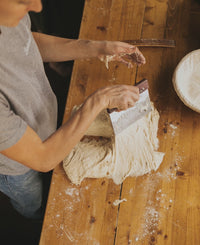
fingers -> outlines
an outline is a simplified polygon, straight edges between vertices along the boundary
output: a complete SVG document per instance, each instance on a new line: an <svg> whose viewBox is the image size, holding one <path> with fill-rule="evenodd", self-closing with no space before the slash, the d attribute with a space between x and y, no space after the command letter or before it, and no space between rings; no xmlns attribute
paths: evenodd
<svg viewBox="0 0 200 245"><path fill-rule="evenodd" d="M140 52L138 48L136 48L135 52L134 52L130 54L126 54L125 57L127 59L131 61L140 66L141 65L146 63L146 60L142 53Z"/></svg>
<svg viewBox="0 0 200 245"><path fill-rule="evenodd" d="M122 48L122 51L119 53L117 54L122 55L130 55L134 54L137 55L140 61L145 62L145 58L142 53L138 48L139 47L134 46L130 46L127 48Z"/></svg>
<svg viewBox="0 0 200 245"><path fill-rule="evenodd" d="M130 102L122 104L121 104L118 106L116 111L119 112L125 110L126 110L133 107L134 106L135 106L136 101L134 102Z"/></svg>
<svg viewBox="0 0 200 245"><path fill-rule="evenodd" d="M111 85L110 90L107 94L107 98L109 98L108 108L110 109L115 108L119 111L125 110L135 105L136 101L138 101L139 97L139 90L137 87L129 85L115 85L117 86L112 86Z"/></svg>
<svg viewBox="0 0 200 245"><path fill-rule="evenodd" d="M115 85L111 86L105 87L99 89L94 93L90 96L93 97L93 101L94 105L96 103L101 106L102 109L110 109L112 110L113 108L118 111L125 110L135 105L139 98L139 88L135 86L129 85Z"/></svg>
<svg viewBox="0 0 200 245"><path fill-rule="evenodd" d="M116 44L114 45L118 45L118 47L115 52L115 55L123 57L124 56L126 56L130 58L130 60L139 65L147 63L145 58L139 49L135 46L133 46L129 44L122 42L115 42Z"/></svg>
<svg viewBox="0 0 200 245"><path fill-rule="evenodd" d="M126 60L122 57L121 56L117 56L112 59L114 60L124 64L129 68L133 68L133 67L132 63Z"/></svg>
<svg viewBox="0 0 200 245"><path fill-rule="evenodd" d="M145 58L139 50L138 47L135 52L130 55L131 60L137 64L139 65L144 64L146 63L146 59Z"/></svg>
<svg viewBox="0 0 200 245"><path fill-rule="evenodd" d="M115 41L104 41L105 47L105 51L103 55L99 55L98 57L99 57L101 61L105 60L109 61L107 63L111 61L117 61L124 64L129 68L132 68L133 66L131 62L132 62L140 66L141 65L146 63L146 59L145 58L138 48L127 43ZM104 57L102 60L102 56Z"/></svg>

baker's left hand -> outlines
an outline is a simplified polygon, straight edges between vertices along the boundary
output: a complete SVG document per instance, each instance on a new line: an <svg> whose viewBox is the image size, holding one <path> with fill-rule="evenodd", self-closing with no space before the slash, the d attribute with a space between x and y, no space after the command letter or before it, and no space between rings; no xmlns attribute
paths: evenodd
<svg viewBox="0 0 200 245"><path fill-rule="evenodd" d="M124 42L116 41L96 41L99 42L100 48L100 53L98 56L100 60L105 61L108 59L108 61L118 61L122 63L123 63L129 67L132 67L132 62L140 66L141 65L146 63L145 57L143 55L137 47Z"/></svg>

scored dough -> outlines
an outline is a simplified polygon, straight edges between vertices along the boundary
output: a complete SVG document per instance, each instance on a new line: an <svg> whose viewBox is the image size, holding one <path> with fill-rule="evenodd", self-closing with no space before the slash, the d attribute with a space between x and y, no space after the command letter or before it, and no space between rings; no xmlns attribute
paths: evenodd
<svg viewBox="0 0 200 245"><path fill-rule="evenodd" d="M129 176L141 176L153 170L157 170L163 159L164 155L165 154L157 151L159 142L158 141L157 135L159 116L158 112L152 104L152 110L150 113L134 123L124 130L119 134L115 136L110 133L112 129L106 110L102 111L86 133L90 135L90 133L94 135L95 129L95 125L97 126L96 135L102 135L101 130L103 127L104 136L108 136L110 138L101 138L97 139L91 138L86 138L79 142L65 159L64 158L63 165L64 169L71 182L77 185L81 183L84 178L100 178L105 177L113 179L115 184L120 184ZM100 126L101 122L105 126ZM109 135L105 135L107 131ZM102 117L104 120L100 121Z"/></svg>

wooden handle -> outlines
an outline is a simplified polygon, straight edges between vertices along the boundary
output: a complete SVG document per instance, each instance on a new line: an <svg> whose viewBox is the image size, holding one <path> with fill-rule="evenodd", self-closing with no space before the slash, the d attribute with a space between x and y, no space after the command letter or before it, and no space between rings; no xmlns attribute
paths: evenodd
<svg viewBox="0 0 200 245"><path fill-rule="evenodd" d="M138 82L135 86L139 88L139 92L140 94L144 92L145 90L149 88L148 81L147 79L142 79L142 80Z"/></svg>
<svg viewBox="0 0 200 245"><path fill-rule="evenodd" d="M175 45L175 41L174 40L162 39L138 39L136 40L123 40L123 42L126 42L133 45L143 47L164 47L173 48L177 45Z"/></svg>

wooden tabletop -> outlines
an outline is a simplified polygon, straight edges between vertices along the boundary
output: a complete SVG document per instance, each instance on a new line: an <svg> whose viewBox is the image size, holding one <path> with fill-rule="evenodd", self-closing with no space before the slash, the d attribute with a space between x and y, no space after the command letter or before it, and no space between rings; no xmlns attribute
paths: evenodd
<svg viewBox="0 0 200 245"><path fill-rule="evenodd" d="M191 51L200 48L200 5L194 0L85 0L85 4L79 37L83 39L112 40L151 39L172 39L176 41L176 48L154 48L148 47L140 48L147 60L147 64L139 68L135 65L132 70L119 63L110 63L108 71L103 63L96 59L85 61L76 61L74 64L70 88L65 111L64 122L68 119L73 106L82 103L85 98L98 88L106 85L126 83L133 84L143 78L147 78L150 86L150 96L160 114L158 137L160 141L159 151L165 152L164 160L157 171L137 178L127 178L122 185L115 185L112 180L102 179L85 179L79 187L71 184L66 175L61 164L54 170L50 190L40 242L40 245L80 245L123 245L127 244L146 245L200 245L200 115L185 106L177 96L172 85L172 77L174 69L182 57ZM124 198L128 200L117 206L113 205L113 201Z"/></svg>

